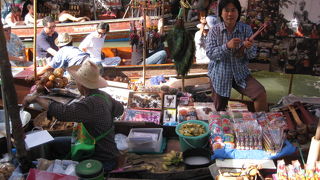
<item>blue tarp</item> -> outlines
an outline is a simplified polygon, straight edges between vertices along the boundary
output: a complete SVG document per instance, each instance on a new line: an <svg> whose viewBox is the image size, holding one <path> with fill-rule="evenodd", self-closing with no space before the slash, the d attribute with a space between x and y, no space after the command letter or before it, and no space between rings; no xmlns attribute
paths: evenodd
<svg viewBox="0 0 320 180"><path fill-rule="evenodd" d="M228 149L226 148L222 149L218 149L214 151L214 153L211 158L212 160L215 159L276 159L285 156L293 154L295 151L296 153L296 147L292 145L289 141L285 141L285 144L283 148L282 147L282 151L276 154L271 154L265 151L261 150L246 150Z"/></svg>

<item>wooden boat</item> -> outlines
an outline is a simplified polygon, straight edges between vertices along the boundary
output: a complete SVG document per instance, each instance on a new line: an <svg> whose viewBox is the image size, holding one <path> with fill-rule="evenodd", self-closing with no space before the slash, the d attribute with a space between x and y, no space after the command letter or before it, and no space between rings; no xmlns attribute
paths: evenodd
<svg viewBox="0 0 320 180"><path fill-rule="evenodd" d="M109 24L110 28L110 32L107 35L106 40L115 41L128 40L130 31L130 23L132 22L139 21L140 18L135 18L113 19L105 20L101 20L81 22L65 23L56 23L56 30L59 34L59 32L66 32L73 36L75 42L80 41L88 34L96 30L96 25L101 22L105 22ZM23 40L28 41L32 41L34 34L34 30L33 26L20 25L18 26L12 26L12 33L16 34ZM186 28L195 28L195 22L191 23L185 23ZM165 25L163 30L167 31L171 29L173 25ZM155 23L159 17L153 16L149 18ZM39 26L37 29L37 34L42 31L43 26ZM135 23L138 29L141 28L137 25L140 23Z"/></svg>

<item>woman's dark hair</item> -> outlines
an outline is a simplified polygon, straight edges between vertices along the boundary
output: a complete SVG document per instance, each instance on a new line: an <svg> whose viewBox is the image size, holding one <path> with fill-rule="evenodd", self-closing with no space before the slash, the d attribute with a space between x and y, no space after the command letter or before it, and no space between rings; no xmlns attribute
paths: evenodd
<svg viewBox="0 0 320 180"><path fill-rule="evenodd" d="M218 12L220 20L223 21L223 18L221 16L223 8L224 8L230 3L234 4L238 11L238 16L237 23L240 19L241 11L241 5L239 1L240 0L221 0L218 6Z"/></svg>
<svg viewBox="0 0 320 180"><path fill-rule="evenodd" d="M104 22L102 22L97 25L97 29L107 30L105 31L108 32L109 32L109 24Z"/></svg>

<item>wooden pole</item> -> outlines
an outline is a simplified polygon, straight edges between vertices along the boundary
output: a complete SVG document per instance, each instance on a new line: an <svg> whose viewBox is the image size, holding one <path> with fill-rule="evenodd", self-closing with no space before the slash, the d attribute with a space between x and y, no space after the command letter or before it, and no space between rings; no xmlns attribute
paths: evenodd
<svg viewBox="0 0 320 180"><path fill-rule="evenodd" d="M143 31L145 31L141 34L143 34L143 86L145 86L145 80L146 68L146 64L147 48L146 36L147 34L146 19L146 14L145 7L142 7L143 13L143 17L144 21L143 26Z"/></svg>
<svg viewBox="0 0 320 180"><path fill-rule="evenodd" d="M33 46L33 56L34 72L34 77L36 81L37 78L37 62L36 58L37 54L36 49L37 33L37 0L34 0L34 31Z"/></svg>
<svg viewBox="0 0 320 180"><path fill-rule="evenodd" d="M290 74L289 87L288 91L288 95L291 94L292 90L293 76L293 74Z"/></svg>

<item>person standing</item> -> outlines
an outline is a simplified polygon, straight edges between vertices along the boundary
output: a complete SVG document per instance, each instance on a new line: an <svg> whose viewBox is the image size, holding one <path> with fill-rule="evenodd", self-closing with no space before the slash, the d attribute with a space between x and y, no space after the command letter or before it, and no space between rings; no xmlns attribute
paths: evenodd
<svg viewBox="0 0 320 180"><path fill-rule="evenodd" d="M84 40L80 43L79 48L81 50L90 54L90 58L96 63L102 62L101 61L101 52L104 45L104 42L106 37L106 33L109 32L109 24L104 22L102 22L97 25L96 31L93 32L86 36Z"/></svg>
<svg viewBox="0 0 320 180"><path fill-rule="evenodd" d="M58 48L55 43L55 39L58 37L58 33L55 30L56 24L54 20L51 16L48 16L44 18L42 22L44 27L43 29L37 37L37 46L36 44L37 60L39 64L40 62L39 66L44 66L51 61L52 57L57 54Z"/></svg>
<svg viewBox="0 0 320 180"><path fill-rule="evenodd" d="M252 34L252 30L249 25L239 22L241 10L241 6L239 0L221 0L218 7L219 16L222 21L211 28L208 34L207 40L206 53L210 60L208 68L208 75L211 81L213 90L212 97L217 111L221 111L225 110L231 93L232 88L236 89L238 92L251 98L254 102L255 111L267 111L267 95L264 87L256 79L252 77L247 66L248 60L254 58L256 55L256 46L250 41L248 39ZM245 47L240 49L240 46Z"/></svg>

